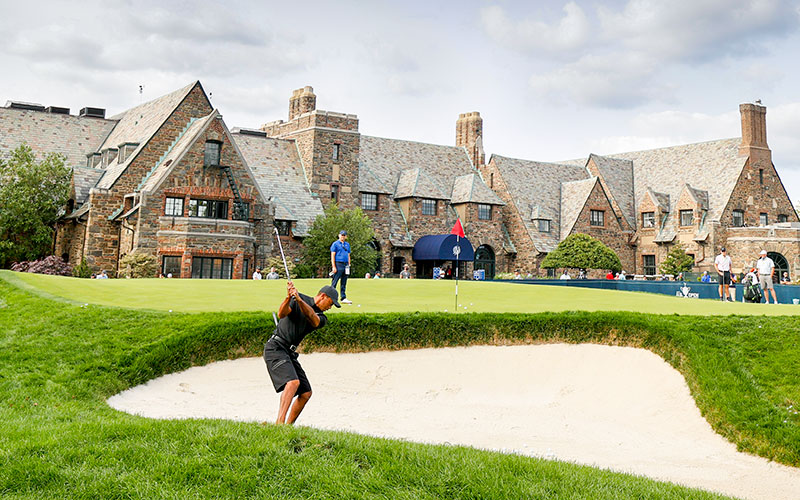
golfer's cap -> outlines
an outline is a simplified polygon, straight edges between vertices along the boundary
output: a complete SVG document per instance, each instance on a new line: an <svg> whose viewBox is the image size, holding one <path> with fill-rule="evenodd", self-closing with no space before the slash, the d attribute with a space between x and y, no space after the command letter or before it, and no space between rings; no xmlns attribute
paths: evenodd
<svg viewBox="0 0 800 500"><path fill-rule="evenodd" d="M341 230L339 234L342 235L343 235L347 236L348 234L346 230Z"/></svg>
<svg viewBox="0 0 800 500"><path fill-rule="evenodd" d="M724 247L722 247L721 250L721 252L726 252L726 248Z"/></svg>
<svg viewBox="0 0 800 500"><path fill-rule="evenodd" d="M766 250L762 250L760 253L760 255L767 255L767 251Z"/></svg>
<svg viewBox="0 0 800 500"><path fill-rule="evenodd" d="M338 301L338 297L339 297L338 293L334 287L327 285L322 287L319 291L319 293L322 293L331 298L334 305L338 308L342 307L341 306Z"/></svg>

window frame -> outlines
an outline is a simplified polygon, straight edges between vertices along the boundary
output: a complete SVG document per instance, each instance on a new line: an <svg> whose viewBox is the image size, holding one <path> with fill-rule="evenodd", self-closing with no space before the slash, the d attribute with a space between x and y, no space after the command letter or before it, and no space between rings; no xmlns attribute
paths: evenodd
<svg viewBox="0 0 800 500"><path fill-rule="evenodd" d="M361 193L361 209L367 211L378 211L379 207L379 195L376 193ZM369 199L374 202L369 204L365 202Z"/></svg>
<svg viewBox="0 0 800 500"><path fill-rule="evenodd" d="M642 218L642 229L648 229L655 228L655 211L650 211L648 212L641 212ZM648 223L649 220L649 225Z"/></svg>
<svg viewBox="0 0 800 500"><path fill-rule="evenodd" d="M341 161L342 147L341 143L333 143L332 161L337 162Z"/></svg>
<svg viewBox="0 0 800 500"><path fill-rule="evenodd" d="M176 277L176 272L171 270L177 261L177 277L181 277L182 258L181 256L171 255L163 255L162 258L161 273L165 278L168 274L172 273L173 277ZM167 265L168 260L172 263L172 267L171 265L169 269Z"/></svg>
<svg viewBox="0 0 800 500"><path fill-rule="evenodd" d="M786 214L778 214L777 221L779 223L784 223L788 222L788 215Z"/></svg>
<svg viewBox="0 0 800 500"><path fill-rule="evenodd" d="M478 220L492 220L492 205L488 204L478 204Z"/></svg>
<svg viewBox="0 0 800 500"><path fill-rule="evenodd" d="M192 268L191 279L233 279L233 258L206 256L192 256ZM205 275L208 272L208 276Z"/></svg>
<svg viewBox="0 0 800 500"><path fill-rule="evenodd" d="M194 218L212 219L221 220L227 220L229 213L228 200L218 200L193 198L189 200L189 205L188 216ZM201 203L205 203L206 215L199 215ZM223 212L222 207L224 207L224 217L217 216ZM194 211L195 215L192 214L193 210L193 201L196 208Z"/></svg>
<svg viewBox="0 0 800 500"><path fill-rule="evenodd" d="M744 227L744 214L745 214L744 210L734 209L732 212L732 227ZM737 223L737 218L739 219L738 224Z"/></svg>
<svg viewBox="0 0 800 500"><path fill-rule="evenodd" d="M330 191L331 201L338 204L339 203L340 193L340 185L337 183L331 183L330 186Z"/></svg>
<svg viewBox="0 0 800 500"><path fill-rule="evenodd" d="M281 236L290 236L291 234L292 221L279 219L274 219L273 226L278 229L278 234Z"/></svg>
<svg viewBox="0 0 800 500"><path fill-rule="evenodd" d="M590 227L605 227L605 210L595 209L590 209ZM599 214L599 219L595 216Z"/></svg>
<svg viewBox="0 0 800 500"><path fill-rule="evenodd" d="M682 227L689 227L694 225L694 210L679 210L679 225ZM684 218L687 214L689 218L689 224L685 223Z"/></svg>
<svg viewBox="0 0 800 500"><path fill-rule="evenodd" d="M436 216L438 211L438 201L435 199L425 198L421 198L421 214L425 216ZM430 210L431 202L433 209L431 214ZM427 205L428 209L425 209Z"/></svg>
<svg viewBox="0 0 800 500"><path fill-rule="evenodd" d="M768 213L765 212L761 212L759 215L759 225L763 227L763 226L767 226L769 225L768 218L769 220Z"/></svg>
<svg viewBox="0 0 800 500"><path fill-rule="evenodd" d="M184 213L184 205L185 199L182 197L176 197L166 196L165 199L164 215L171 216L182 217ZM172 213L170 211L170 201L172 201L173 212L175 207L175 202L180 201L180 206L179 213Z"/></svg>
<svg viewBox="0 0 800 500"><path fill-rule="evenodd" d="M552 226L551 224L551 220L547 219L537 219L537 228L539 232L548 233L552 232L551 231Z"/></svg>
<svg viewBox="0 0 800 500"><path fill-rule="evenodd" d="M203 163L204 167L213 167L221 165L222 147L222 142L214 140L209 140L204 143L204 156ZM216 163L209 163L209 145L216 145Z"/></svg>
<svg viewBox="0 0 800 500"><path fill-rule="evenodd" d="M656 260L656 256L653 254L642 254L642 264L643 274L652 276L656 274L657 269ZM648 264L648 259L652 259L652 265ZM649 269L653 272L648 272Z"/></svg>

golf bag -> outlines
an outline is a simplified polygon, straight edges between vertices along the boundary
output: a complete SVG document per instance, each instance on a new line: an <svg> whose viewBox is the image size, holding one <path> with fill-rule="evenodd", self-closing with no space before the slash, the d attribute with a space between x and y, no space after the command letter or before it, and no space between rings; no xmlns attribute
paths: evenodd
<svg viewBox="0 0 800 500"><path fill-rule="evenodd" d="M745 278L742 283L743 287L743 294L745 301L753 303L760 303L762 298L761 290L757 282L753 279L749 278Z"/></svg>

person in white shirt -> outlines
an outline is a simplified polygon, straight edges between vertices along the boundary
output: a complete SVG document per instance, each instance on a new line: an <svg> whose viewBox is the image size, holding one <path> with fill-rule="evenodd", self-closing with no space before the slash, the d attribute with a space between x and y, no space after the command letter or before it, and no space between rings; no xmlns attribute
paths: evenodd
<svg viewBox="0 0 800 500"><path fill-rule="evenodd" d="M774 289L773 282L773 277L775 268L774 261L767 256L767 251L763 249L760 253L760 257L756 263L756 267L758 272L759 284L764 294L765 303L769 304L769 292L771 292L773 299L774 304L778 303Z"/></svg>
<svg viewBox="0 0 800 500"><path fill-rule="evenodd" d="M262 275L260 272L260 268L256 268L256 269L253 274L252 277L253 280L260 280L262 279Z"/></svg>
<svg viewBox="0 0 800 500"><path fill-rule="evenodd" d="M725 247L721 247L721 252L715 259L714 265L716 270L720 277L719 294L721 301L732 301L729 295L729 286L731 282L731 270L732 262L731 257L727 255Z"/></svg>
<svg viewBox="0 0 800 500"><path fill-rule="evenodd" d="M266 275L266 279L269 280L276 280L281 279L279 275L276 271L275 267L270 267L270 272Z"/></svg>
<svg viewBox="0 0 800 500"><path fill-rule="evenodd" d="M565 269L560 277L560 280L570 280L571 278L571 277L567 272Z"/></svg>
<svg viewBox="0 0 800 500"><path fill-rule="evenodd" d="M625 273L623 269L619 274L617 278L619 280L626 280L627 278Z"/></svg>

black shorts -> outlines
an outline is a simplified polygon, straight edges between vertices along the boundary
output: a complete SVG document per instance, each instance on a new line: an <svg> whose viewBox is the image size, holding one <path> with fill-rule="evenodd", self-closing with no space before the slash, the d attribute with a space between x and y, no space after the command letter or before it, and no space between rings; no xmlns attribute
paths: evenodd
<svg viewBox="0 0 800 500"><path fill-rule="evenodd" d="M721 284L726 285L730 285L731 283L731 276L730 271L723 271L722 273L721 280Z"/></svg>
<svg viewBox="0 0 800 500"><path fill-rule="evenodd" d="M294 380L299 380L300 384L297 391L298 395L311 391L311 386L303 369L297 359L299 355L295 352L287 350L270 341L265 344L263 356L270 377L276 392L282 392L287 382Z"/></svg>

